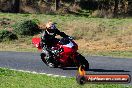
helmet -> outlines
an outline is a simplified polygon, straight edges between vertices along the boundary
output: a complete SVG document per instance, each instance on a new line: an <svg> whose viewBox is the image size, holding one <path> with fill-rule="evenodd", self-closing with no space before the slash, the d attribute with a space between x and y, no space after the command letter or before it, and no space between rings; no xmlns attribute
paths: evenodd
<svg viewBox="0 0 132 88"><path fill-rule="evenodd" d="M46 25L46 30L50 35L50 33L54 33L56 28L55 23L51 22L48 22Z"/></svg>
<svg viewBox="0 0 132 88"><path fill-rule="evenodd" d="M56 28L55 23L51 22L48 22L46 25L46 29L55 29Z"/></svg>

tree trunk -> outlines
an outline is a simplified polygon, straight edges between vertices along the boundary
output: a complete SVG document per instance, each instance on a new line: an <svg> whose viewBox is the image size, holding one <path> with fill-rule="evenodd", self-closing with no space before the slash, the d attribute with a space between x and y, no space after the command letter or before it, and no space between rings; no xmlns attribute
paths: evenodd
<svg viewBox="0 0 132 88"><path fill-rule="evenodd" d="M115 0L114 12L114 16L116 16L118 12L118 10L119 0Z"/></svg>
<svg viewBox="0 0 132 88"><path fill-rule="evenodd" d="M128 0L123 0L123 5L124 13L127 13L128 11Z"/></svg>
<svg viewBox="0 0 132 88"><path fill-rule="evenodd" d="M12 12L14 13L18 13L20 9L20 0L13 0L12 3Z"/></svg>
<svg viewBox="0 0 132 88"><path fill-rule="evenodd" d="M60 0L55 0L55 10L56 12L59 8Z"/></svg>

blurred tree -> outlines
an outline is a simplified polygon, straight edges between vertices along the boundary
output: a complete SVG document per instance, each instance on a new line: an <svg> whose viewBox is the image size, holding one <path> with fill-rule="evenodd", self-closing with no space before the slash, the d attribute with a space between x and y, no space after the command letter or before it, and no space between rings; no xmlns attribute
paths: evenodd
<svg viewBox="0 0 132 88"><path fill-rule="evenodd" d="M59 9L60 5L60 0L55 0L55 11L57 11Z"/></svg>
<svg viewBox="0 0 132 88"><path fill-rule="evenodd" d="M17 13L19 12L20 8L20 0L12 0L12 4L11 9L12 7L12 12Z"/></svg>
<svg viewBox="0 0 132 88"><path fill-rule="evenodd" d="M54 4L54 8L56 12L59 8L63 9L65 8L62 8L63 6L66 7L69 9L69 8L78 7L82 9L93 11L95 10L106 11L106 12L108 11L110 12L115 16L119 14L125 14L129 12L129 13L132 12L132 11L130 11L132 7L132 1L130 0L0 0L0 11L7 12L19 12L20 10L20 9L24 8L24 9L26 8L27 9L28 7L29 11L36 9L38 9L38 11L39 13L40 9L39 11L40 7L41 9L45 9L46 10L41 10L42 11L43 11L50 10L45 8L47 8L54 9L52 8ZM61 3L63 3L63 5L62 7ZM21 7L19 6L23 5L23 7ZM107 12L106 15L109 15ZM42 13L44 12L40 12ZM103 11L102 13L104 13Z"/></svg>

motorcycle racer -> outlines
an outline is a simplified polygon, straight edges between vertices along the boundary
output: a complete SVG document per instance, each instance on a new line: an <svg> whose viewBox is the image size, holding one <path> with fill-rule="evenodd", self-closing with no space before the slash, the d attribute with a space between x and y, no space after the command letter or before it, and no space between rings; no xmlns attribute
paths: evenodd
<svg viewBox="0 0 132 88"><path fill-rule="evenodd" d="M40 38L34 38L36 37L32 38L32 43L33 43L35 47L37 47L40 52L41 50L41 60L48 66L52 68L58 67L62 68L69 67L78 67L82 66L86 69L88 70L89 68L89 64L87 60L86 60L84 56L83 56L79 53L77 52L78 48L78 46L76 42L70 37L63 32L62 32L58 30L53 22L48 22L46 25ZM56 35L59 35L63 38L56 39L58 38L55 38Z"/></svg>
<svg viewBox="0 0 132 88"><path fill-rule="evenodd" d="M50 63L52 60L52 56L51 58L52 54L52 49L51 48L54 44L54 43L57 39L54 37L57 35L59 35L64 38L72 38L70 37L63 32L62 32L59 30L58 29L55 24L56 23L50 22L49 21L46 25L46 26L41 36L41 47L43 48L44 52L42 53L45 53L46 57L45 55L45 59L48 60L46 61ZM52 63L51 64L52 66Z"/></svg>

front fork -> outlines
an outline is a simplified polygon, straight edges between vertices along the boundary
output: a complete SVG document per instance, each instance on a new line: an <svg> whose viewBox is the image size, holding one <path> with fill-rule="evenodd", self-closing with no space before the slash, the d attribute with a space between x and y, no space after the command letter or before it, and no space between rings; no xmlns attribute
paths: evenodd
<svg viewBox="0 0 132 88"><path fill-rule="evenodd" d="M80 54L77 52L76 51L73 55L73 61L75 64L75 66L79 67L80 66L78 61L77 58L77 56Z"/></svg>

